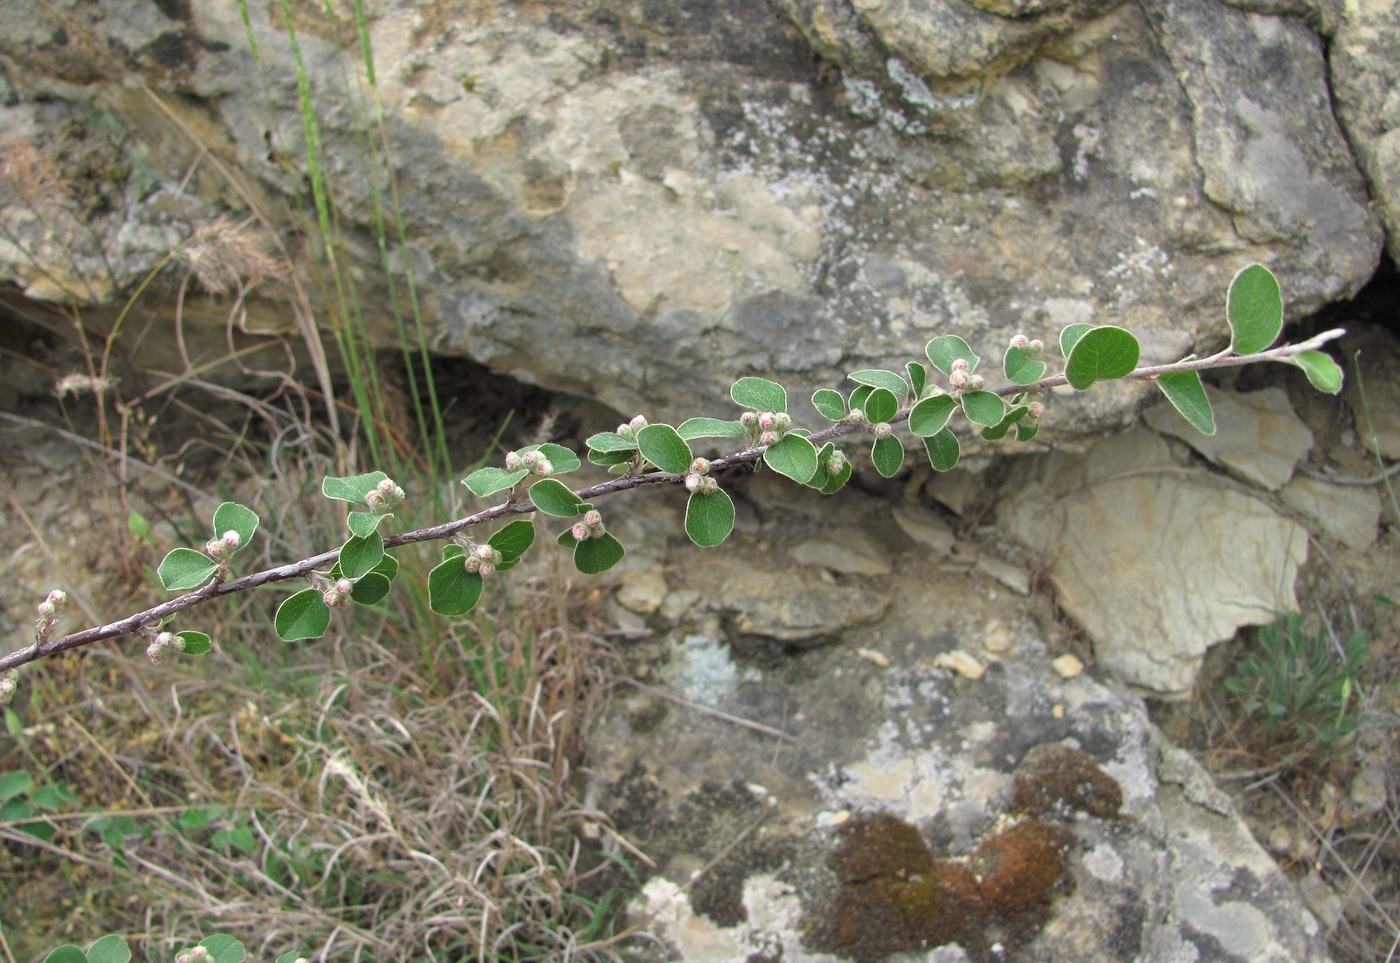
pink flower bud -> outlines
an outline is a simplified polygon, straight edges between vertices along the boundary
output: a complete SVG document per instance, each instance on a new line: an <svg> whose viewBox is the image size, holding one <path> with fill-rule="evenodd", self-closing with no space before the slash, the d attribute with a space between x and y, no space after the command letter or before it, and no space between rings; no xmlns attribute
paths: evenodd
<svg viewBox="0 0 1400 963"><path fill-rule="evenodd" d="M534 471L541 476L548 476L552 474L554 470L552 464L548 459L541 457L534 467Z"/></svg>
<svg viewBox="0 0 1400 963"><path fill-rule="evenodd" d="M949 382L952 387L957 388L961 388L965 386L969 380L965 369L959 369L955 368L949 375Z"/></svg>
<svg viewBox="0 0 1400 963"><path fill-rule="evenodd" d="M322 597L323 602L327 607L334 608L342 604L343 598L332 589L324 591Z"/></svg>
<svg viewBox="0 0 1400 963"><path fill-rule="evenodd" d="M506 453L505 460L505 466L508 471L516 471L523 467L523 460L518 452L513 451Z"/></svg>
<svg viewBox="0 0 1400 963"><path fill-rule="evenodd" d="M605 533L605 528L601 525L588 527L588 533L591 538L601 538Z"/></svg>
<svg viewBox="0 0 1400 963"><path fill-rule="evenodd" d="M152 664L160 664L164 656L164 647L158 644L154 643L148 646L146 653Z"/></svg>
<svg viewBox="0 0 1400 963"><path fill-rule="evenodd" d="M695 474L702 475L707 475L710 469L710 464L708 460L701 457L697 457L693 461L690 467L690 471Z"/></svg>
<svg viewBox="0 0 1400 963"><path fill-rule="evenodd" d="M589 510L583 517L584 524L590 527L598 526L602 524L601 513L597 510Z"/></svg>
<svg viewBox="0 0 1400 963"><path fill-rule="evenodd" d="M38 604L37 611L39 617L46 620L54 618L57 613L57 607L51 602L46 600Z"/></svg>
<svg viewBox="0 0 1400 963"><path fill-rule="evenodd" d="M1023 334L1018 333L1010 338L1010 346L1014 348L1024 349L1028 346L1029 342L1028 338Z"/></svg>
<svg viewBox="0 0 1400 963"><path fill-rule="evenodd" d="M46 600L51 603L56 607L60 606L65 602L67 597L66 592L56 589L49 593Z"/></svg>
<svg viewBox="0 0 1400 963"><path fill-rule="evenodd" d="M227 549L232 550L237 549L241 543L241 537L237 531L229 530L224 532L221 539L223 544Z"/></svg>
<svg viewBox="0 0 1400 963"><path fill-rule="evenodd" d="M577 541L585 541L589 536L589 531L587 526L581 522L573 524L571 531L571 535Z"/></svg>
<svg viewBox="0 0 1400 963"><path fill-rule="evenodd" d="M354 584L350 579L342 577L336 581L334 588L335 592L340 596L347 596L351 594Z"/></svg>
<svg viewBox="0 0 1400 963"><path fill-rule="evenodd" d="M629 425L634 431L638 431L648 425L647 419L643 416L639 414L631 419Z"/></svg>
<svg viewBox="0 0 1400 963"><path fill-rule="evenodd" d="M769 446L776 444L779 439L777 433L771 430L762 432L759 438L760 445Z"/></svg>
<svg viewBox="0 0 1400 963"><path fill-rule="evenodd" d="M174 642L174 635L166 630L158 634L154 640L154 644L163 647L168 647Z"/></svg>
<svg viewBox="0 0 1400 963"><path fill-rule="evenodd" d="M496 566L490 562L484 562L480 564L479 573L483 578L488 577L494 574L496 570Z"/></svg>
<svg viewBox="0 0 1400 963"><path fill-rule="evenodd" d="M970 369L970 364L965 358L958 358L953 360L951 367L951 372L968 372Z"/></svg>
<svg viewBox="0 0 1400 963"><path fill-rule="evenodd" d="M967 386L970 391L982 391L985 385L985 380L981 374L973 374L968 377Z"/></svg>
<svg viewBox="0 0 1400 963"><path fill-rule="evenodd" d="M684 479L684 485L689 492L694 493L700 490L704 477L693 472L687 474Z"/></svg>
<svg viewBox="0 0 1400 963"><path fill-rule="evenodd" d="M775 427L775 415L771 412L765 412L758 415L757 422L760 428L766 431Z"/></svg>
<svg viewBox="0 0 1400 963"><path fill-rule="evenodd" d="M520 456L521 460L520 466L526 469L533 470L543 456L537 451L531 451Z"/></svg>

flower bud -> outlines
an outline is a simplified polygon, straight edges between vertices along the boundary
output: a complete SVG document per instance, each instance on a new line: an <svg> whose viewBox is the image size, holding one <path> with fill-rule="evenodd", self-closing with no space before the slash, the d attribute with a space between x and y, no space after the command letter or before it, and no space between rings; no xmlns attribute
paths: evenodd
<svg viewBox="0 0 1400 963"><path fill-rule="evenodd" d="M158 665L162 662L164 655L164 647L156 643L151 643L145 652L152 663Z"/></svg>
<svg viewBox="0 0 1400 963"><path fill-rule="evenodd" d="M577 541L581 542L585 540L589 537L589 531L587 526L581 522L573 524L571 531L571 535Z"/></svg>
<svg viewBox="0 0 1400 963"><path fill-rule="evenodd" d="M760 445L769 446L776 444L779 438L776 432L769 430L761 432L759 439Z"/></svg>
<svg viewBox="0 0 1400 963"><path fill-rule="evenodd" d="M493 561L495 549L487 543L476 547L474 551L475 556L482 562Z"/></svg>
<svg viewBox="0 0 1400 963"><path fill-rule="evenodd" d="M701 488L705 476L693 472L685 474L684 485L687 490L692 493L698 492Z"/></svg>
<svg viewBox="0 0 1400 963"><path fill-rule="evenodd" d="M701 457L696 457L693 461L690 467L690 472L699 475L708 475L710 468L710 464L708 460Z"/></svg>
<svg viewBox="0 0 1400 963"><path fill-rule="evenodd" d="M483 578L488 577L494 574L496 570L495 564L488 562L481 562L479 569L479 573Z"/></svg>
<svg viewBox="0 0 1400 963"><path fill-rule="evenodd" d="M543 457L537 450L528 452L520 456L520 467L533 471Z"/></svg>
<svg viewBox="0 0 1400 963"><path fill-rule="evenodd" d="M554 470L552 464L547 458L541 457L534 466L535 473L542 476L548 476L552 474Z"/></svg>
<svg viewBox="0 0 1400 963"><path fill-rule="evenodd" d="M779 431L786 431L791 425L791 416L784 412L780 412L773 415L774 427Z"/></svg>
<svg viewBox="0 0 1400 963"><path fill-rule="evenodd" d="M1024 349L1028 346L1029 342L1028 338L1023 334L1018 333L1010 338L1010 346L1014 348Z"/></svg>
<svg viewBox="0 0 1400 963"><path fill-rule="evenodd" d="M951 372L962 372L967 373L970 369L970 364L965 358L958 358L953 360L951 367Z"/></svg>
<svg viewBox="0 0 1400 963"><path fill-rule="evenodd" d="M351 594L354 584L350 579L342 577L335 582L334 590L338 595L343 597Z"/></svg>
<svg viewBox="0 0 1400 963"><path fill-rule="evenodd" d="M523 467L523 460L521 455L515 451L509 451L505 457L505 466L508 471L516 471Z"/></svg>
<svg viewBox="0 0 1400 963"><path fill-rule="evenodd" d="M741 414L739 421L746 430L752 431L758 424L758 414L753 411L746 411Z"/></svg>
<svg viewBox="0 0 1400 963"><path fill-rule="evenodd" d="M643 416L639 414L631 419L629 425L634 431L638 431L648 425L647 419Z"/></svg>
<svg viewBox="0 0 1400 963"><path fill-rule="evenodd" d="M163 648L168 647L172 644L174 638L173 634L167 631L163 631L158 634L153 641L157 645Z"/></svg>
<svg viewBox="0 0 1400 963"><path fill-rule="evenodd" d="M241 537L237 531L229 530L223 533L221 540L224 546L229 550L236 550L241 544Z"/></svg>
<svg viewBox="0 0 1400 963"><path fill-rule="evenodd" d="M17 688L17 681L12 678L6 677L0 679L0 705L5 705L10 702Z"/></svg>
<svg viewBox="0 0 1400 963"><path fill-rule="evenodd" d="M968 377L967 384L968 389L974 392L983 390L985 384L985 380L981 374L973 374Z"/></svg>
<svg viewBox="0 0 1400 963"><path fill-rule="evenodd" d="M969 379L966 370L962 370L955 368L949 375L949 382L952 387L959 389L964 387L967 383Z"/></svg>
<svg viewBox="0 0 1400 963"><path fill-rule="evenodd" d="M1026 349L1029 357L1034 360L1040 358L1044 350L1044 342L1039 339L1033 339L1028 344Z"/></svg>
<svg viewBox="0 0 1400 963"><path fill-rule="evenodd" d="M700 491L704 495L714 495L719 489L718 481L712 477L705 476L701 481L702 482Z"/></svg>
<svg viewBox="0 0 1400 963"><path fill-rule="evenodd" d="M387 498L377 490L372 490L365 494L365 504L372 512L379 513L387 508Z"/></svg>
<svg viewBox="0 0 1400 963"><path fill-rule="evenodd" d="M827 471L832 474L837 474L845 469L847 462L846 457L842 451L834 450L827 461Z"/></svg>
<svg viewBox="0 0 1400 963"><path fill-rule="evenodd" d="M598 526L602 524L601 513L596 510L590 510L584 514L583 519L584 524L590 527Z"/></svg>
<svg viewBox="0 0 1400 963"><path fill-rule="evenodd" d="M66 600L67 594L63 590L55 589L49 593L46 600L51 603L56 607L61 607Z"/></svg>
<svg viewBox="0 0 1400 963"><path fill-rule="evenodd" d="M396 484L390 478L384 478L376 485L376 489L384 498L388 499L394 496L397 488Z"/></svg>
<svg viewBox="0 0 1400 963"><path fill-rule="evenodd" d="M854 425L864 424L867 420L864 410L859 408L852 408L842 420L842 423Z"/></svg>
<svg viewBox="0 0 1400 963"><path fill-rule="evenodd" d="M46 600L38 604L37 609L38 616L42 619L46 620L54 618L57 613L57 607L51 602Z"/></svg>
<svg viewBox="0 0 1400 963"><path fill-rule="evenodd" d="M601 538L605 533L605 528L601 525L588 527L588 533L591 538Z"/></svg>
<svg viewBox="0 0 1400 963"><path fill-rule="evenodd" d="M1028 407L1028 416L1032 421L1037 420L1042 416L1045 410L1044 404L1040 402L1032 402Z"/></svg>
<svg viewBox="0 0 1400 963"><path fill-rule="evenodd" d="M889 423L884 422L873 425L873 433L877 439L882 439L890 437L892 433L892 427Z"/></svg>
<svg viewBox="0 0 1400 963"><path fill-rule="evenodd" d="M469 573L478 573L481 566L482 561L473 554L465 555L464 568Z"/></svg>
<svg viewBox="0 0 1400 963"><path fill-rule="evenodd" d="M766 431L775 428L775 415L771 412L765 412L758 415L757 422L760 428Z"/></svg>
<svg viewBox="0 0 1400 963"><path fill-rule="evenodd" d="M206 543L205 549L205 553L212 558L219 559L223 557L226 553L226 547L221 539L212 539Z"/></svg>
<svg viewBox="0 0 1400 963"><path fill-rule="evenodd" d="M342 604L343 598L333 589L329 589L322 593L322 600L325 605L330 608L338 607Z"/></svg>

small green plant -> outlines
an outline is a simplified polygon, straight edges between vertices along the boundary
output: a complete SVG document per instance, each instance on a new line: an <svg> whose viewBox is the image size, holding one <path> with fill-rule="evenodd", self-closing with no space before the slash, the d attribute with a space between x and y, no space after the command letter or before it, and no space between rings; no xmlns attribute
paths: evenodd
<svg viewBox="0 0 1400 963"><path fill-rule="evenodd" d="M109 934L95 941L86 951L75 945L65 945L55 948L46 955L44 963L129 963L132 955L125 939L118 934ZM217 934L206 938L196 945L178 953L175 958L176 963L242 963L247 957L244 943L227 934ZM276 963L305 963L294 950L276 957Z"/></svg>
<svg viewBox="0 0 1400 963"><path fill-rule="evenodd" d="M1334 645L1325 627L1312 636L1304 632L1301 616L1290 612L1258 630L1258 649L1240 662L1237 673L1225 680L1226 689L1242 698L1245 712L1259 721L1264 734L1271 743L1285 742L1332 747L1357 729L1360 702L1356 697L1360 670L1370 651L1367 634L1355 631L1342 645Z"/></svg>

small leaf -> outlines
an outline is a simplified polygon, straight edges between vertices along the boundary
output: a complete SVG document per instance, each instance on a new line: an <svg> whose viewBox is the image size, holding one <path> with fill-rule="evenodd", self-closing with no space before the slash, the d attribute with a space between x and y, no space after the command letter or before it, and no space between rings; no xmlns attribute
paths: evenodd
<svg viewBox="0 0 1400 963"><path fill-rule="evenodd" d="M454 557L445 560L430 571L428 580L429 606L433 612L448 617L457 617L467 614L477 603L482 593L483 581L481 574L466 572L462 558Z"/></svg>
<svg viewBox="0 0 1400 963"><path fill-rule="evenodd" d="M925 440L925 445L932 467L938 472L948 471L957 465L960 455L960 446L957 438L950 429L944 428L943 430Z"/></svg>
<svg viewBox="0 0 1400 963"><path fill-rule="evenodd" d="M870 394L874 389L869 386L859 386L850 393L848 405L848 410L860 410L864 411L867 400Z"/></svg>
<svg viewBox="0 0 1400 963"><path fill-rule="evenodd" d="M892 435L875 439L871 451L872 462L878 473L887 478L893 477L901 468L904 457L904 448L899 439Z"/></svg>
<svg viewBox="0 0 1400 963"><path fill-rule="evenodd" d="M722 490L718 490L712 494L706 495L697 492L690 495L687 505L684 524L686 533L695 544L702 547L713 547L725 541L734 527L735 515L734 505L729 495Z"/></svg>
<svg viewBox="0 0 1400 963"><path fill-rule="evenodd" d="M577 514L583 501L561 482L552 478L545 478L535 483L529 490L530 501L543 513L558 517L571 517Z"/></svg>
<svg viewBox="0 0 1400 963"><path fill-rule="evenodd" d="M926 354L933 365L945 375L951 374L953 362L959 359L967 361L970 372L976 369L979 359L963 339L955 335L946 335L931 340L926 346Z"/></svg>
<svg viewBox="0 0 1400 963"><path fill-rule="evenodd" d="M384 555L383 539L377 531L366 537L352 537L345 542L340 551L339 564L345 577L355 580L373 570L380 562Z"/></svg>
<svg viewBox="0 0 1400 963"><path fill-rule="evenodd" d="M786 411L786 393L782 386L766 379L755 377L744 377L733 383L730 393L732 400L741 406L761 413L766 412L780 413Z"/></svg>
<svg viewBox="0 0 1400 963"><path fill-rule="evenodd" d="M365 504L365 495L388 476L381 470L368 473L342 477L328 476L323 479L322 493L325 497L361 505Z"/></svg>
<svg viewBox="0 0 1400 963"><path fill-rule="evenodd" d="M1122 327L1103 325L1092 329L1077 340L1068 358L1065 373L1067 381L1077 390L1084 390L1097 381L1123 378L1136 368L1140 355L1140 347L1136 337Z"/></svg>
<svg viewBox="0 0 1400 963"><path fill-rule="evenodd" d="M593 464L606 467L627 464L638 454L634 443L630 448L623 450L606 451L590 449L588 455L588 460Z"/></svg>
<svg viewBox="0 0 1400 963"><path fill-rule="evenodd" d="M182 640L183 646L179 651L186 655L201 655L210 651L212 647L212 639L207 633L191 630L185 630L174 634Z"/></svg>
<svg viewBox="0 0 1400 963"><path fill-rule="evenodd" d="M1062 355L1068 359L1074 347L1082 337L1094 328L1093 324L1081 322L1068 325L1060 332L1059 341Z"/></svg>
<svg viewBox="0 0 1400 963"><path fill-rule="evenodd" d="M678 474L688 471L695 456L685 441L672 426L664 424L652 424L642 428L637 433L638 447L643 456L654 465L663 471Z"/></svg>
<svg viewBox="0 0 1400 963"><path fill-rule="evenodd" d="M86 957L88 963L128 963L132 955L125 939L118 934L109 934L99 939L89 947Z"/></svg>
<svg viewBox="0 0 1400 963"><path fill-rule="evenodd" d="M44 959L44 963L86 963L86 955L79 947L71 945L62 945L49 952Z"/></svg>
<svg viewBox="0 0 1400 963"><path fill-rule="evenodd" d="M376 571L371 571L354 582L350 593L353 601L359 604L370 605L376 605L385 598L391 589L391 580Z"/></svg>
<svg viewBox="0 0 1400 963"><path fill-rule="evenodd" d="M279 606L274 618L274 627L278 637L285 641L320 638L329 626L330 611L322 599L322 592L315 589L306 589L284 600Z"/></svg>
<svg viewBox="0 0 1400 963"><path fill-rule="evenodd" d="M280 955L275 959L274 963L296 963L297 960L302 958L302 954L298 950L294 949Z"/></svg>
<svg viewBox="0 0 1400 963"><path fill-rule="evenodd" d="M240 504L226 501L217 508L213 517L213 530L215 538L220 538L229 530L237 532L240 542L237 551L247 546L255 535L259 522L259 516L252 510Z"/></svg>
<svg viewBox="0 0 1400 963"><path fill-rule="evenodd" d="M604 533L601 537L585 539L575 543L573 558L576 568L583 574L598 574L609 569L622 559L625 553L624 549L620 542L610 534Z"/></svg>
<svg viewBox="0 0 1400 963"><path fill-rule="evenodd" d="M815 447L805 438L791 434L787 434L775 444L765 450L763 456L764 462L775 471L801 484L806 484L816 472L817 462L817 453Z"/></svg>
<svg viewBox="0 0 1400 963"><path fill-rule="evenodd" d="M488 544L501 553L504 562L520 558L532 545L536 535L535 525L532 521L520 519L511 522L490 536ZM575 497L575 502L579 505L583 505L582 501Z"/></svg>
<svg viewBox="0 0 1400 963"><path fill-rule="evenodd" d="M1027 442L1033 439L1036 435L1038 431L1038 424L1019 424L1016 426L1017 432L1017 442Z"/></svg>
<svg viewBox="0 0 1400 963"><path fill-rule="evenodd" d="M34 784L32 776L26 771L16 771L0 774L0 802L4 802L22 794L28 794L32 789Z"/></svg>
<svg viewBox="0 0 1400 963"><path fill-rule="evenodd" d="M602 432L589 437L585 443L591 452L630 452L635 451L637 446L635 440L627 438L616 432Z"/></svg>
<svg viewBox="0 0 1400 963"><path fill-rule="evenodd" d="M950 395L937 395L921 400L912 408L908 421L909 430L915 435L921 437L931 437L945 428L952 415L959 405Z"/></svg>
<svg viewBox="0 0 1400 963"><path fill-rule="evenodd" d="M158 568L157 573L166 591L187 591L201 586L218 572L218 566L206 555L188 548L176 548L169 552Z"/></svg>
<svg viewBox="0 0 1400 963"><path fill-rule="evenodd" d="M1158 387L1167 399L1189 424L1208 437L1217 431L1212 408L1198 372L1192 370L1163 374L1157 380Z"/></svg>
<svg viewBox="0 0 1400 963"><path fill-rule="evenodd" d="M816 390L812 396L812 404L821 415L831 421L840 421L847 414L846 401L838 391L826 388Z"/></svg>
<svg viewBox="0 0 1400 963"><path fill-rule="evenodd" d="M1008 379L1015 384L1022 385L1030 385L1041 379L1047 369L1046 363L1042 361L1032 360L1024 349L1014 346L1008 346L1003 362L1004 371Z"/></svg>
<svg viewBox="0 0 1400 963"><path fill-rule="evenodd" d="M386 552L382 560L372 571L381 575L391 582L397 577L399 565L396 559Z"/></svg>
<svg viewBox="0 0 1400 963"><path fill-rule="evenodd" d="M748 432L738 420L725 420L703 417L689 418L675 429L681 438L688 441L704 438L743 438Z"/></svg>
<svg viewBox="0 0 1400 963"><path fill-rule="evenodd" d="M564 446L553 443L546 443L520 448L518 453L522 455L534 451L540 452L551 464L553 476L574 471L581 467L581 461L576 453Z"/></svg>
<svg viewBox="0 0 1400 963"><path fill-rule="evenodd" d="M915 398L922 396L926 383L926 370L922 363L916 362L907 362L906 371Z"/></svg>
<svg viewBox="0 0 1400 963"><path fill-rule="evenodd" d="M983 427L990 427L998 425L1005 415L1005 404L999 396L989 391L966 392L961 399L962 410L970 423Z"/></svg>
<svg viewBox="0 0 1400 963"><path fill-rule="evenodd" d="M1335 395L1340 392L1343 382L1343 372L1333 359L1325 353L1317 351L1305 351L1286 360L1303 371L1314 389Z"/></svg>
<svg viewBox="0 0 1400 963"><path fill-rule="evenodd" d="M904 378L895 372L881 369L862 369L847 374L847 378L857 383L887 390L901 400L907 397L909 392L909 387Z"/></svg>
<svg viewBox="0 0 1400 963"><path fill-rule="evenodd" d="M235 938L226 934L216 934L201 941L199 945L208 951L211 963L243 963L246 957L246 951L244 945ZM251 840L251 830L245 830ZM251 844L245 851L246 852L251 849Z"/></svg>
<svg viewBox="0 0 1400 963"><path fill-rule="evenodd" d="M530 473L525 469L508 472L500 468L488 467L473 472L463 480L463 484L478 497L487 497L509 489Z"/></svg>
<svg viewBox="0 0 1400 963"><path fill-rule="evenodd" d="M352 535L361 538L366 538L372 533L376 532L383 521L392 517L391 513L380 515L372 513L351 511L347 517L347 526Z"/></svg>
<svg viewBox="0 0 1400 963"><path fill-rule="evenodd" d="M1227 317L1231 332L1231 348L1238 354L1253 354L1264 350L1271 346L1282 330L1283 310L1280 287L1275 276L1262 265L1255 263L1244 268L1232 279L1227 296Z"/></svg>
<svg viewBox="0 0 1400 963"><path fill-rule="evenodd" d="M873 389L865 400L865 410L868 421L872 424L887 422L898 412L898 401L894 393L882 387L877 387Z"/></svg>

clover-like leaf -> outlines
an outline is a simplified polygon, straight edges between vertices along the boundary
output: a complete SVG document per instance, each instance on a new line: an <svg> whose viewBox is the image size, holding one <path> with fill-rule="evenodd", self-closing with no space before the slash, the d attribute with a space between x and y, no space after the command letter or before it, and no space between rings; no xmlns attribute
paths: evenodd
<svg viewBox="0 0 1400 963"><path fill-rule="evenodd" d="M726 420L704 417L695 417L686 420L675 429L681 438L688 441L705 438L742 438L748 433L743 424L736 420Z"/></svg>
<svg viewBox="0 0 1400 963"><path fill-rule="evenodd" d="M878 473L887 478L892 477L900 470L904 457L904 448L899 439L893 435L880 438L876 438L872 446L871 453L872 462Z"/></svg>
<svg viewBox="0 0 1400 963"><path fill-rule="evenodd" d="M1003 366L1006 376L1012 383L1020 385L1030 385L1041 379L1048 367L1045 362L1031 359L1025 349L1013 345L1008 347L1003 360Z"/></svg>
<svg viewBox="0 0 1400 963"><path fill-rule="evenodd" d="M781 385L766 379L755 377L743 377L732 385L730 393L733 401L743 407L760 412L771 412L776 413L785 412L787 403L785 390Z"/></svg>
<svg viewBox="0 0 1400 963"><path fill-rule="evenodd" d="M577 514L583 501L564 484L552 478L545 478L532 485L529 491L529 498L538 510L546 514L558 517L571 517Z"/></svg>
<svg viewBox="0 0 1400 963"><path fill-rule="evenodd" d="M340 550L339 565L344 576L352 580L357 579L373 570L381 561L384 555L383 537L376 531L365 537L352 537L345 542Z"/></svg>
<svg viewBox="0 0 1400 963"><path fill-rule="evenodd" d="M957 465L960 455L960 446L957 438L950 429L946 428L924 440L931 466L938 472L949 471Z"/></svg>
<svg viewBox="0 0 1400 963"><path fill-rule="evenodd" d="M467 572L460 554L446 559L430 571L428 580L429 606L433 612L446 617L459 617L471 611L482 595L483 579L479 573Z"/></svg>
<svg viewBox="0 0 1400 963"><path fill-rule="evenodd" d="M1079 339L1094 328L1093 324L1081 322L1068 325L1060 331L1059 342L1062 355L1068 359Z"/></svg>
<svg viewBox="0 0 1400 963"><path fill-rule="evenodd" d="M847 415L846 401L838 391L826 388L816 390L812 396L812 404L821 415L831 421L839 421Z"/></svg>
<svg viewBox="0 0 1400 963"><path fill-rule="evenodd" d="M694 456L687 443L672 426L663 424L652 424L640 429L637 434L638 447L643 456L654 465L663 471L678 474L688 471Z"/></svg>
<svg viewBox="0 0 1400 963"><path fill-rule="evenodd" d="M210 651L212 647L212 639L207 633L191 630L185 630L175 633L182 640L182 646L179 650L182 654L191 655L201 655Z"/></svg>
<svg viewBox="0 0 1400 963"><path fill-rule="evenodd" d="M964 393L961 399L961 406L969 422L982 427L991 427L999 424L1006 413L1005 404L997 394L987 391L973 391Z"/></svg>
<svg viewBox="0 0 1400 963"><path fill-rule="evenodd" d="M283 641L320 638L329 626L330 611L322 599L322 592L316 589L306 589L284 600L279 606L274 617L274 630Z"/></svg>
<svg viewBox="0 0 1400 963"><path fill-rule="evenodd" d="M131 959L132 955L125 939L117 934L109 934L99 939L90 946L86 955L87 963L128 963Z"/></svg>
<svg viewBox="0 0 1400 963"><path fill-rule="evenodd" d="M725 541L734 527L735 511L732 499L722 489L708 495L697 492L690 494L687 504L684 525L687 536L697 545L703 547L713 547Z"/></svg>
<svg viewBox="0 0 1400 963"><path fill-rule="evenodd" d="M926 354L933 365L945 375L950 374L953 369L953 362L960 359L968 363L970 372L976 369L979 359L963 339L955 335L945 335L929 341L926 346Z"/></svg>
<svg viewBox="0 0 1400 963"><path fill-rule="evenodd" d="M367 512L357 512L353 511L348 513L347 520L347 527L352 535L362 538L367 538L371 533L376 532L383 522L392 517L392 513L378 514Z"/></svg>
<svg viewBox="0 0 1400 963"><path fill-rule="evenodd" d="M801 484L806 484L816 472L817 462L817 451L810 441L803 437L789 433L765 450L763 456L764 462L775 471Z"/></svg>
<svg viewBox="0 0 1400 963"><path fill-rule="evenodd" d="M550 461L553 476L574 471L581 467L581 461L576 453L564 446L553 443L544 443L524 447L517 452L522 455L536 450Z"/></svg>
<svg viewBox="0 0 1400 963"><path fill-rule="evenodd" d="M914 405L908 420L908 427L913 434L920 437L931 437L944 429L958 406L957 401L952 396L944 394L925 398Z"/></svg>
<svg viewBox="0 0 1400 963"><path fill-rule="evenodd" d="M1273 344L1282 330L1283 308L1280 288L1276 277L1263 265L1255 263L1247 266L1238 272L1232 280L1227 295L1227 317L1231 333L1231 348L1238 354L1251 354L1265 350Z"/></svg>
<svg viewBox="0 0 1400 963"><path fill-rule="evenodd" d="M521 557L530 547L535 539L536 531L534 523L528 520L520 519L511 522L490 536L488 540L489 545L501 553L503 562L507 562ZM583 502L575 497L575 502L581 509L586 507Z"/></svg>
<svg viewBox="0 0 1400 963"><path fill-rule="evenodd" d="M463 479L463 484L478 497L487 497L509 489L529 474L528 470L522 469L511 471L493 467L484 467L473 472Z"/></svg>
<svg viewBox="0 0 1400 963"><path fill-rule="evenodd" d="M216 934L202 940L199 945L208 952L208 959L213 963L243 963L246 957L246 951L242 942L227 934Z"/></svg>
<svg viewBox="0 0 1400 963"><path fill-rule="evenodd" d="M1136 368L1140 355L1140 346L1136 337L1121 327L1103 324L1085 333L1075 343L1066 362L1065 376L1070 385L1078 390L1084 390L1097 381L1123 378Z"/></svg>
<svg viewBox="0 0 1400 963"><path fill-rule="evenodd" d="M1340 392L1343 384L1343 371L1331 357L1321 351L1306 351L1287 359L1288 362L1303 370L1312 386L1316 389L1334 395Z"/></svg>
<svg viewBox="0 0 1400 963"><path fill-rule="evenodd" d="M881 369L862 369L847 374L847 378L857 383L887 390L901 400L907 398L909 391L909 385L902 376L892 371Z"/></svg>
<svg viewBox="0 0 1400 963"><path fill-rule="evenodd" d="M240 550L250 543L256 532L259 522L259 516L253 510L235 502L224 502L216 510L213 517L213 531L216 538L231 530L239 535L239 544L235 551Z"/></svg>
<svg viewBox="0 0 1400 963"><path fill-rule="evenodd" d="M588 538L574 543L573 560L576 567L581 573L590 575L602 573L614 566L623 558L625 551L620 542L610 534L606 533L596 538Z"/></svg>
<svg viewBox="0 0 1400 963"><path fill-rule="evenodd" d="M894 393L883 387L874 387L866 398L864 404L867 419L872 424L887 422L897 413L899 405Z"/></svg>
<svg viewBox="0 0 1400 963"><path fill-rule="evenodd" d="M218 572L218 567L207 555L184 547L171 550L158 567L157 573L166 591L187 591L203 585Z"/></svg>
<svg viewBox="0 0 1400 963"><path fill-rule="evenodd" d="M1204 435L1214 435L1216 431L1213 410L1198 372L1190 370L1163 374L1157 380L1157 384L1162 393L1178 412L1195 428Z"/></svg>

